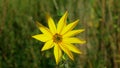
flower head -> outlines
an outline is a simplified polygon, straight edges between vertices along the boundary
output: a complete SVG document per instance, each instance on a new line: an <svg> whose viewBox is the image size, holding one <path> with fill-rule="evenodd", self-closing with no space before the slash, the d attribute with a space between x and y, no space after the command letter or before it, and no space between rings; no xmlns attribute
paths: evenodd
<svg viewBox="0 0 120 68"><path fill-rule="evenodd" d="M72 44L73 43L78 43L82 44L86 42L82 40L78 39L80 38L73 37L79 33L83 32L85 30L83 29L73 30L73 29L77 24L79 20L77 20L67 25L66 23L67 15L68 17L68 12L64 12L66 13L59 19L61 20L59 20L57 25L55 25L54 21L48 14L47 18L48 22L48 27L50 28L48 28L44 26L38 22L36 22L37 25L42 33L43 34L40 34L32 36L34 38L40 41L45 42L45 43L41 51L44 51L49 49L53 47L54 47L54 54L57 65L58 64L60 59L62 55L62 51L66 53L69 57L70 59L74 60L72 52L76 53L81 54L81 51Z"/></svg>

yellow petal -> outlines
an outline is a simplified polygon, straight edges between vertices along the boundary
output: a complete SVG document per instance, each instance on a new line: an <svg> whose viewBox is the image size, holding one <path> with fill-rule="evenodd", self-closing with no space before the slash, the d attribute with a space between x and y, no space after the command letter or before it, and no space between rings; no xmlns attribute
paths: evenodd
<svg viewBox="0 0 120 68"><path fill-rule="evenodd" d="M80 50L78 48L71 44L65 44L66 47L71 51L76 53L81 54Z"/></svg>
<svg viewBox="0 0 120 68"><path fill-rule="evenodd" d="M34 38L40 41L45 42L51 39L52 39L52 37L47 35L42 34L38 34L38 35L31 36Z"/></svg>
<svg viewBox="0 0 120 68"><path fill-rule="evenodd" d="M62 30L61 34L63 34L73 29L77 24L79 20L78 20L74 21L74 22L69 24Z"/></svg>
<svg viewBox="0 0 120 68"><path fill-rule="evenodd" d="M80 29L78 30L73 30L68 32L63 35L63 38L66 37L74 36L84 31L86 29Z"/></svg>
<svg viewBox="0 0 120 68"><path fill-rule="evenodd" d="M68 14L67 10L63 16L62 16L58 22L57 27L57 32L60 33L65 25L66 25L66 21Z"/></svg>
<svg viewBox="0 0 120 68"><path fill-rule="evenodd" d="M52 35L49 29L38 22L36 22L36 24L40 30L43 34Z"/></svg>
<svg viewBox="0 0 120 68"><path fill-rule="evenodd" d="M71 52L64 44L61 44L59 45L62 50L68 55L70 59L74 60L73 54Z"/></svg>
<svg viewBox="0 0 120 68"><path fill-rule="evenodd" d="M55 44L54 49L54 54L56 62L56 64L58 64L62 55L62 52L60 48L57 44Z"/></svg>
<svg viewBox="0 0 120 68"><path fill-rule="evenodd" d="M41 51L47 50L53 47L54 45L53 44L53 40L50 40L46 42L43 47Z"/></svg>
<svg viewBox="0 0 120 68"><path fill-rule="evenodd" d="M81 40L78 38L72 37L70 38L63 38L63 42L70 43L78 43L83 44L87 41Z"/></svg>
<svg viewBox="0 0 120 68"><path fill-rule="evenodd" d="M51 15L47 15L48 23L48 27L49 25L50 30L53 34L56 33L56 28L55 24L53 20L50 16Z"/></svg>

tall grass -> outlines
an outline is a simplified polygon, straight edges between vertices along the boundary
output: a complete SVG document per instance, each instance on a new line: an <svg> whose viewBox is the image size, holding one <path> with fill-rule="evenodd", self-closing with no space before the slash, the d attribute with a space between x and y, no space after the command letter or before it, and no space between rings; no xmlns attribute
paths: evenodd
<svg viewBox="0 0 120 68"><path fill-rule="evenodd" d="M51 68L100 68L119 68L120 66L120 1L118 0L46 0L0 0L0 68ZM40 22L44 25L47 26L46 21L46 17L45 15L48 11L56 21L56 23L66 10L67 11L69 12L68 21L68 23L73 21L77 19L81 19L78 25L77 24L77 28L85 28L86 30L85 32L80 34L78 37L79 37L86 40L87 42L86 44L82 45L75 45L84 53L80 55L78 55L74 54L75 61L68 60L70 59L64 60L57 66L56 66L53 53L53 48L48 51L40 52L42 51L40 51L44 43L38 41L31 38L32 35L40 33L39 28L38 30L35 24L35 20Z"/></svg>

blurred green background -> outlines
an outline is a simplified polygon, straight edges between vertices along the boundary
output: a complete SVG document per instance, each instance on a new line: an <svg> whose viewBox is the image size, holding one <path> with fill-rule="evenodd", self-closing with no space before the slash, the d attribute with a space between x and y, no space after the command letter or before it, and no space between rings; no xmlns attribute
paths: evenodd
<svg viewBox="0 0 120 68"><path fill-rule="evenodd" d="M0 68L120 68L120 0L0 0ZM47 12L50 13L53 18L57 22L62 15L63 15L66 10L69 14L68 19L68 23L73 21L77 19L81 19L76 28L84 28L87 30L84 32L77 36L79 37L86 40L87 42L86 44L82 45L75 45L84 53L80 55L74 54L75 61L68 60L70 59L69 58L65 60L63 58L62 62L58 65L55 64L54 56L52 52L53 48L48 51L41 52L40 50L44 43L43 43L32 38L30 37L33 35L41 33L35 24L35 21L40 21L43 25L47 26L46 21L46 15L45 15Z"/></svg>

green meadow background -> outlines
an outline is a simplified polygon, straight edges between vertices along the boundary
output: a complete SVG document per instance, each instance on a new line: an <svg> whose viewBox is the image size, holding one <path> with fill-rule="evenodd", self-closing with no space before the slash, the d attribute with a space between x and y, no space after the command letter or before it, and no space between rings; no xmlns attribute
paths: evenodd
<svg viewBox="0 0 120 68"><path fill-rule="evenodd" d="M120 0L0 0L0 68L120 68ZM68 11L69 15L68 16L68 23L75 21L76 19L80 19L80 21L75 29L81 28L85 28L85 32L82 33L76 36L87 41L87 43L86 44L78 45L80 44L74 45L77 47L84 53L79 55L74 53L73 52L75 60L75 61L70 60L65 54L58 65L56 65L53 53L53 49L51 49L47 51L42 52L40 51L44 43L41 42L32 38L31 36L34 35L41 33L37 27L36 26L35 21L40 21L43 25L47 26L46 15L46 13L50 13L51 17L52 16L56 23L59 19L65 12L66 11Z"/></svg>

